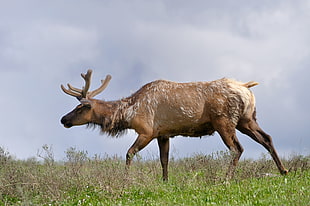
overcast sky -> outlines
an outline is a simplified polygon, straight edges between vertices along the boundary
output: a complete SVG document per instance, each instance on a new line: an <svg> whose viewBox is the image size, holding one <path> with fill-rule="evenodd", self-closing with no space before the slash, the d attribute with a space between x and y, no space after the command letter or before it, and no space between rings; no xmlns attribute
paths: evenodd
<svg viewBox="0 0 310 206"><path fill-rule="evenodd" d="M0 86L3 94L0 102L1 114L0 130L1 146L18 158L23 159L35 156L44 144L51 145L57 159L63 159L67 148L74 147L80 150L87 150L90 156L95 154L124 156L137 135L131 130L121 138L112 138L102 134L97 130L88 129L84 126L67 129L60 124L60 118L75 107L79 103L76 99L63 93L59 85L69 83L80 88L83 84L80 74L90 68L94 70L92 88L98 87L101 80L108 74L112 74L112 79L107 89L97 98L109 100L114 100L128 96L146 83L158 79L165 79L182 82L195 81L209 81L224 77L233 78L242 81L257 81L261 84L251 89L256 96L258 121L262 128L273 137L275 146L282 157L298 154L308 155L310 151L309 125L310 119L309 109L310 101L309 83L310 73L310 2L306 0L263 0L257 1L241 0L237 1L229 0L218 1L208 0L187 1L183 0L130 1L80 0L26 1L0 0ZM171 142L171 157L184 157L199 153L207 154L227 149L217 134L211 137L195 138L175 137ZM239 139L245 150L242 157L256 158L267 152L263 147L247 137L238 133ZM152 157L157 158L158 152L156 140L141 152L142 157Z"/></svg>

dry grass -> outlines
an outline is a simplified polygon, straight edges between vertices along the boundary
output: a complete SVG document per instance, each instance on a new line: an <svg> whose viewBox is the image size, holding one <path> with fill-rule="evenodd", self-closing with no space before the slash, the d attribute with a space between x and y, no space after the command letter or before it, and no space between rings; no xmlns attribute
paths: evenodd
<svg viewBox="0 0 310 206"><path fill-rule="evenodd" d="M170 161L169 170L169 183L165 184L161 182L161 168L158 160L143 160L138 156L135 160L129 172L125 172L125 162L121 158L115 157L88 157L87 151L81 151L74 148L69 148L66 152L66 160L62 162L55 162L53 155L53 151L46 144L38 154L39 159L34 158L23 161L12 158L9 153L0 148L0 204L5 205L34 205L38 204L43 205L112 205L117 202L121 205L136 205L134 198L146 197L150 199L150 204L156 205L157 196L163 195L167 192L176 195L185 194L184 198L192 193L198 195L204 190L217 185L222 185L225 179L225 175L230 157L229 153L221 152L211 155L197 155L193 157ZM239 182L259 179L265 176L274 176L278 177L278 172L273 161L264 156L258 160L245 160L241 161L237 169L233 182L237 184ZM291 171L291 176L298 178L309 178L309 156L295 156L283 161L284 163ZM171 199L179 197L171 196ZM284 178L279 177L279 181ZM183 191L184 187L188 189Z"/></svg>

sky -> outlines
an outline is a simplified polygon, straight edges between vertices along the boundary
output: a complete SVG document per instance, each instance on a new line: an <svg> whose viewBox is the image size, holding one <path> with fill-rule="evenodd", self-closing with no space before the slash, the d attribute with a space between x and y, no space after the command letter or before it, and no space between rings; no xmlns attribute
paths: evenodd
<svg viewBox="0 0 310 206"><path fill-rule="evenodd" d="M1 112L0 127L0 146L19 159L35 158L42 150L42 145L49 145L52 149L56 160L62 160L65 156L65 151L71 147L88 152L89 156L98 155L118 156L124 158L127 151L137 136L132 129L120 138L114 138L102 135L98 129L88 129L84 126L65 128L60 123L60 118L80 103L74 98L63 93L60 88L61 84L69 83L80 88L84 83L80 75L90 68L94 70L91 89L97 88L107 74L112 74L112 79L107 89L97 99L116 100L130 95L146 83L158 79L165 79L179 82L202 81L210 81L224 77L232 78L241 81L258 81L259 85L251 89L256 96L257 116L259 125L273 137L274 144L281 157L288 157L295 154L310 155L310 140L308 132L310 117L309 113L310 93L308 89L310 73L310 2L306 0L260 0L225 0L221 1L203 0L186 1L182 0L131 1L119 0L87 0L47 1L0 0L0 86L3 94L0 103ZM198 138L175 137L170 141L171 147L170 156L176 158L186 157L197 154L210 154L227 149L217 134L213 136ZM268 151L247 136L237 133L239 139L244 148L243 158L257 158ZM158 158L157 142L153 141L140 153L143 158Z"/></svg>

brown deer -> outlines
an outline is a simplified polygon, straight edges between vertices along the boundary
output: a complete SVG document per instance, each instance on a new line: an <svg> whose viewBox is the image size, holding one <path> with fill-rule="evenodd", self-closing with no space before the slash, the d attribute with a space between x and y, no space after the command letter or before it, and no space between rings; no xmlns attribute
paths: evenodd
<svg viewBox="0 0 310 206"><path fill-rule="evenodd" d="M92 92L88 91L90 86L91 80L92 70L88 70L87 74L81 74L85 82L85 86L81 89L76 88L68 84L68 89L61 85L62 90L66 93L77 98L82 103L61 119L61 123L67 128L78 125L82 125L86 124L100 127L102 131L112 136L118 136L122 134L128 129L133 129L137 132L138 136L134 143L127 152L126 159L127 168L131 163L133 156L156 138L158 142L160 154L160 159L163 171L163 180L168 180L168 172L169 138L180 135L182 136L197 137L213 134L215 131L219 133L223 141L232 153L232 160L228 169L227 176L229 178L233 176L234 170L243 151L243 149L237 138L235 128L247 135L257 142L265 147L269 151L281 174L286 174L288 171L284 167L272 143L272 138L261 129L256 121L255 97L249 89L259 83L252 81L245 83L225 78L209 82L201 82L179 83L163 80L159 80L148 83L129 97L116 101L105 101L94 99L93 98L105 89L111 79L110 75L107 76L100 87Z"/></svg>

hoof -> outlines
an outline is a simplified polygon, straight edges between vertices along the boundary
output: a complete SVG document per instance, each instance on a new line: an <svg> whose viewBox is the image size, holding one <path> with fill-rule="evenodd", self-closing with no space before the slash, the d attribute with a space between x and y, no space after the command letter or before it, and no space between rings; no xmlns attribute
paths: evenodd
<svg viewBox="0 0 310 206"><path fill-rule="evenodd" d="M288 173L288 171L289 170L285 169L281 171L282 176L283 175L287 175Z"/></svg>

